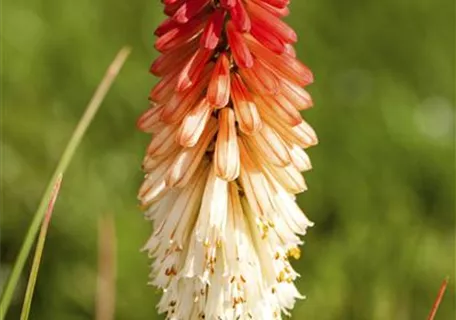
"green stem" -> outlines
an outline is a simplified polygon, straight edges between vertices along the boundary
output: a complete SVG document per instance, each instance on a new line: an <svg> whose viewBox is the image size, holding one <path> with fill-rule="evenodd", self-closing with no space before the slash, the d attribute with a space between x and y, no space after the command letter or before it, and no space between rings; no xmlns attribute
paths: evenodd
<svg viewBox="0 0 456 320"><path fill-rule="evenodd" d="M54 184L60 174L64 174L69 163L72 158L86 131L93 119L103 100L130 52L130 48L125 47L121 49L109 67L104 77L88 105L60 159L56 169L48 185L33 219L13 268L5 286L0 303L0 320L4 319L11 302L13 294L30 251L41 225Z"/></svg>
<svg viewBox="0 0 456 320"><path fill-rule="evenodd" d="M28 283L23 304L21 315L21 320L27 320L30 312L30 309L39 269L42 255L46 238L47 232L50 222L52 216L53 210L60 188L62 179L61 173L54 184L53 190L49 200L46 213L44 219L42 223L33 261Z"/></svg>

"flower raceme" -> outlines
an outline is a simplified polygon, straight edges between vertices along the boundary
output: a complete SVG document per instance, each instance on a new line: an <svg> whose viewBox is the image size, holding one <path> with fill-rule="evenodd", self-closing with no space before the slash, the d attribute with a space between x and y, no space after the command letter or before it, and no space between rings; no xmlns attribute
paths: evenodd
<svg viewBox="0 0 456 320"><path fill-rule="evenodd" d="M297 60L293 45L297 39L296 32L280 19L288 14L289 0L162 0L167 18L156 30L156 48L161 54L152 64L150 72L162 79L151 91L149 98L151 107L138 119L138 128L152 135L143 164L146 175L138 194L147 219L153 221L154 231L144 248L154 259L151 272L152 284L164 290L157 309L171 319L260 319L279 319L293 308L296 299L301 297L293 283L297 276L289 261L290 257L299 258L300 238L312 224L296 204L294 195L307 190L301 172L312 169L305 149L318 143L314 131L301 117L300 112L312 106L311 96L302 88L314 81L311 71Z"/></svg>

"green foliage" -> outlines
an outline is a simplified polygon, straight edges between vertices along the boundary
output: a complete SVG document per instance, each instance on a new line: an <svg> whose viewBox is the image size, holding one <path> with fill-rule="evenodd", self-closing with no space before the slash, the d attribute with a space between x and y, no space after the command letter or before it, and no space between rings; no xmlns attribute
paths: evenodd
<svg viewBox="0 0 456 320"><path fill-rule="evenodd" d="M309 299L296 305L293 319L424 319L430 310L442 279L450 274L450 284L436 319L454 318L454 129L454 4L451 0L396 1L330 0L326 1L294 0L288 20L300 36L298 55L314 72L317 81L310 87L316 107L304 114L319 134L321 145L309 150L315 169L307 175L309 191L299 198L300 203L316 226L309 231L301 260L295 264L302 276L298 286ZM156 80L146 72L156 53L153 49L153 31L162 18L159 1L28 0L3 2L3 64L1 71L3 90L1 150L2 154L1 279L9 272L46 185L65 146L104 70L120 47L126 44L133 46L133 52L68 169L49 232L31 311L31 319L92 319L95 312L97 253L97 219L104 212L115 212L118 249L117 319L157 319L155 305L159 296L152 287L146 286L149 260L139 249L149 236L150 226L143 220L134 197L143 176L140 170L141 159L149 138L135 129L136 118L147 106L148 91ZM28 272L25 272L8 319L18 319Z"/></svg>

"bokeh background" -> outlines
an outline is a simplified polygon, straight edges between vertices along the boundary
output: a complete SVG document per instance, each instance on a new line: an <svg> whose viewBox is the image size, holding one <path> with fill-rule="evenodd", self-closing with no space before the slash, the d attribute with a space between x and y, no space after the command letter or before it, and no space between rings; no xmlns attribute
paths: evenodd
<svg viewBox="0 0 456 320"><path fill-rule="evenodd" d="M316 107L304 114L318 132L321 144L309 151L315 168L307 176L310 190L298 199L316 225L307 235L302 259L294 265L302 275L298 283L307 300L297 304L292 319L426 319L443 277L450 275L450 286L436 319L454 319L455 243L454 202L455 6L453 0L389 0L377 1L355 0L293 0L288 21L301 37L297 47L300 58L315 71L316 81L310 88ZM85 106L114 55L125 44L132 46L133 52L109 94L65 175L49 232L30 319L75 320L94 319L97 266L97 220L104 213L114 214L117 230L118 264L116 319L163 319L156 314L157 291L146 285L149 260L139 250L152 228L143 219L136 201L136 192L142 178L140 163L149 137L135 130L135 119L146 109L148 92L156 80L148 74L149 64L157 54L153 49L153 30L163 18L159 1L91 0L5 0L2 4L2 48L1 235L1 283L11 268L27 228L53 170ZM18 319L27 274L25 273L7 319Z"/></svg>

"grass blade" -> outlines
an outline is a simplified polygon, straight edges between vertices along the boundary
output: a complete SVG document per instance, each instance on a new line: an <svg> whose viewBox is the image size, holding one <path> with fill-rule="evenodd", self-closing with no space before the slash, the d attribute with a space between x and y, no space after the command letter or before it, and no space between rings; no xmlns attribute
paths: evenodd
<svg viewBox="0 0 456 320"><path fill-rule="evenodd" d="M21 314L21 320L27 320L30 312L31 303L39 269L47 233L54 207L60 188L62 180L62 175L60 174L57 179L54 185L43 222L42 223L33 261L28 283L25 295L23 306Z"/></svg>
<svg viewBox="0 0 456 320"><path fill-rule="evenodd" d="M111 214L106 214L99 217L98 232L99 239L98 250L98 270L97 283L96 320L113 320L115 312L116 260L116 233L114 220Z"/></svg>
<svg viewBox="0 0 456 320"><path fill-rule="evenodd" d="M23 244L5 286L0 302L0 320L4 319L11 302L15 288L16 288L19 278L38 232L42 221L46 211L47 201L52 191L54 183L60 173L64 174L68 165L72 158L86 131L93 119L103 100L130 52L130 48L124 46L119 52L109 67L88 105L61 157L54 173L48 185L37 210L34 215L33 219L25 237Z"/></svg>
<svg viewBox="0 0 456 320"><path fill-rule="evenodd" d="M442 283L440 288L436 299L434 303L430 313L428 317L428 320L434 320L436 314L440 304L442 300L448 284L449 278L448 280L448 276Z"/></svg>

